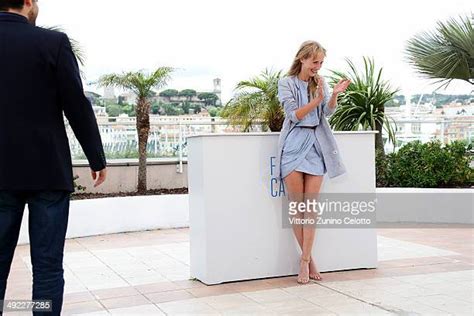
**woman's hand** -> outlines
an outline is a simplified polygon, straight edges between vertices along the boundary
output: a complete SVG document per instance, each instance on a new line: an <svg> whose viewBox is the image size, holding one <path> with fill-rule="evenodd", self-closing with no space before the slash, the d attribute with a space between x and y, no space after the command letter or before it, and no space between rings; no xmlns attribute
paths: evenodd
<svg viewBox="0 0 474 316"><path fill-rule="evenodd" d="M335 95L342 93L347 89L351 82L350 79L342 79L334 86L333 90L333 94L337 94Z"/></svg>
<svg viewBox="0 0 474 316"><path fill-rule="evenodd" d="M317 82L318 80L316 98L314 99L316 107L319 106L324 99L324 90L323 88L324 82L322 78L323 77L318 77Z"/></svg>

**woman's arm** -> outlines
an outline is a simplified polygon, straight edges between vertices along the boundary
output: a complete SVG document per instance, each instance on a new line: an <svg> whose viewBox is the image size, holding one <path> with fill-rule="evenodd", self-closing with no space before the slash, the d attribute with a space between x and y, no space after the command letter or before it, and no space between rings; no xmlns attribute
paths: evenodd
<svg viewBox="0 0 474 316"><path fill-rule="evenodd" d="M330 116L331 115L335 112L337 105L337 99L338 95L334 93L333 92L328 101L323 107L323 111L326 116Z"/></svg>
<svg viewBox="0 0 474 316"><path fill-rule="evenodd" d="M298 109L295 114L296 114L296 116L299 120L303 119L306 115L312 111L322 103L322 101L323 97L319 97L312 99L309 103Z"/></svg>
<svg viewBox="0 0 474 316"><path fill-rule="evenodd" d="M329 100L328 105L331 110L334 110L336 108L337 104L337 94L333 93L332 94Z"/></svg>
<svg viewBox="0 0 474 316"><path fill-rule="evenodd" d="M342 79L336 84L330 97L329 96L329 85L325 82L324 84L326 97L324 102L323 103L323 111L326 116L328 116L332 115L335 111L337 106L337 101L338 95L346 90L350 83L350 80L346 79Z"/></svg>
<svg viewBox="0 0 474 316"><path fill-rule="evenodd" d="M323 97L322 88L320 84L321 90L318 97L313 99L307 104L299 108L297 104L294 96L289 86L288 80L285 78L279 81L278 86L278 92L279 100L282 104L286 115L292 122L297 123L303 119L307 114L313 110L322 103Z"/></svg>

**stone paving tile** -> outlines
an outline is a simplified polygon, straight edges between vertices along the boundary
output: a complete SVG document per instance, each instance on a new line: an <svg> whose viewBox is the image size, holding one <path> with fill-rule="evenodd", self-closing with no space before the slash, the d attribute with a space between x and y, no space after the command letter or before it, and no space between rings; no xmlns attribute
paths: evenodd
<svg viewBox="0 0 474 316"><path fill-rule="evenodd" d="M421 228L388 228L378 229L379 268L375 269L348 270L322 273L323 280L319 282L312 281L307 285L297 285L295 276L235 282L209 286L190 278L189 267L189 229L175 229L97 236L66 240L65 273L66 284L63 315L132 315L193 314L238 315L242 314L271 315L362 314L418 313L434 315L457 314L472 314L474 278L473 242L466 242L459 244L459 240L472 240L473 229ZM14 299L31 297L31 267L28 245L17 246L9 280L6 298Z"/></svg>

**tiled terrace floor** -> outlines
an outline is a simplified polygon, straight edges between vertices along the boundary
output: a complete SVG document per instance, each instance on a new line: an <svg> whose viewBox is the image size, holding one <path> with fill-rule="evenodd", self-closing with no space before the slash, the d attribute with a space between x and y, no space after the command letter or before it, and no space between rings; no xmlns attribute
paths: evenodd
<svg viewBox="0 0 474 316"><path fill-rule="evenodd" d="M189 229L178 229L109 235L68 240L66 244L65 267L66 288L63 315L94 315L235 314L275 315L279 314L312 315L320 313L330 315L374 314L387 315L391 314L456 315L473 315L473 292L474 272L473 253L474 237L472 228L403 228L378 229L379 268L375 269L322 273L323 281L306 285L297 285L295 276L207 286L195 280L189 280ZM29 299L31 294L31 277L28 246L18 246L15 256L7 292L7 299Z"/></svg>

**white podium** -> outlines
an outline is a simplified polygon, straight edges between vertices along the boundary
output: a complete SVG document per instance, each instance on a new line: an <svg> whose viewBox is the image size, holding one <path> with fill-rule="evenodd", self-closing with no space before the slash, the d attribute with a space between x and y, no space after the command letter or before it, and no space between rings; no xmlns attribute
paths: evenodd
<svg viewBox="0 0 474 316"><path fill-rule="evenodd" d="M216 284L231 281L244 280L293 275L298 274L300 252L291 228L284 228L282 224L282 198L280 192L280 184L274 176L274 159L277 151L278 133L234 133L230 134L209 134L188 137L188 171L190 226L190 261L191 275L206 284ZM316 228L316 236L312 254L316 261L320 272L364 268L377 268L377 236L374 222L373 228ZM375 132L334 132L340 152L347 170L347 174L331 179L325 177L321 193L375 193L375 154L374 150Z"/></svg>

